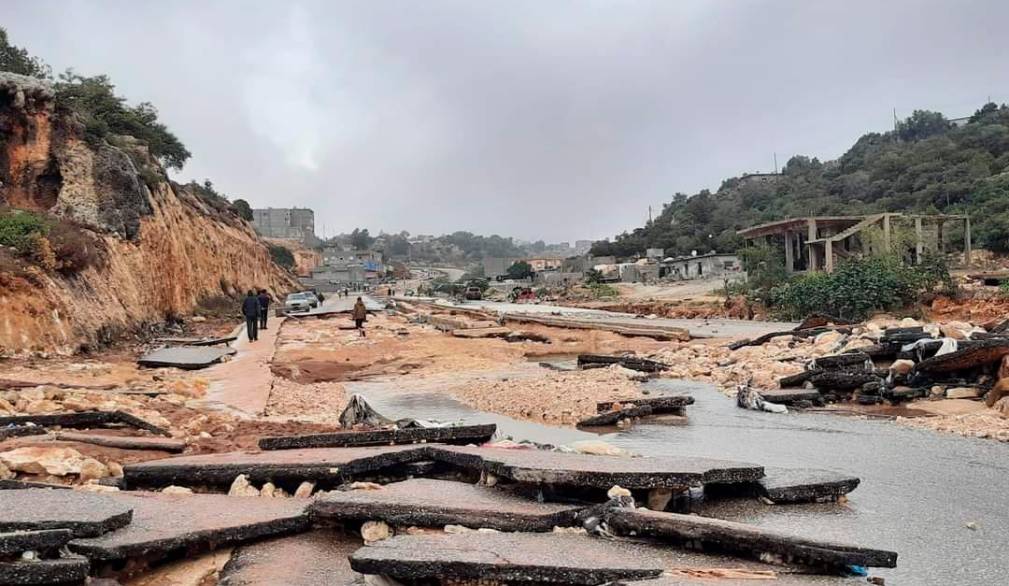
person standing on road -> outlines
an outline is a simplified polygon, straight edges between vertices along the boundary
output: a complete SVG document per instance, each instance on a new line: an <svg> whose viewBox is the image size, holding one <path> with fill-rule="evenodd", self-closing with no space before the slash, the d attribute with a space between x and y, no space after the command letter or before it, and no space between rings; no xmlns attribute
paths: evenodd
<svg viewBox="0 0 1009 586"><path fill-rule="evenodd" d="M352 311L352 317L355 323L355 329L359 330L361 338L366 335L363 325L367 317L367 311L364 303L361 297L358 297Z"/></svg>
<svg viewBox="0 0 1009 586"><path fill-rule="evenodd" d="M253 342L258 340L258 321L260 318L260 308L259 301L252 290L248 290L247 295L242 304L242 313L246 320L247 332L249 341Z"/></svg>
<svg viewBox="0 0 1009 586"><path fill-rule="evenodd" d="M271 298L265 289L260 289L257 299L259 303L260 314L259 315L259 330L263 331L267 330L268 314Z"/></svg>

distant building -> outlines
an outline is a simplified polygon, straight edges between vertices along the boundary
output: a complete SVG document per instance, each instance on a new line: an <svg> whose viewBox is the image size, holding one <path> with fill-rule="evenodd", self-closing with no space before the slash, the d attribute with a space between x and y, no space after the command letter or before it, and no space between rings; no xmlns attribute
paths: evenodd
<svg viewBox="0 0 1009 586"><path fill-rule="evenodd" d="M538 258L529 258L524 260L531 266L533 271L537 272L549 270L556 270L560 268L564 262L564 258L557 258L542 257Z"/></svg>
<svg viewBox="0 0 1009 586"><path fill-rule="evenodd" d="M482 264L485 278L492 279L506 274L509 267L517 261L522 259L507 257L483 257Z"/></svg>
<svg viewBox="0 0 1009 586"><path fill-rule="evenodd" d="M736 255L730 254L711 253L709 254L668 258L659 263L659 277L670 280L684 280L722 277L741 274L742 270L741 262Z"/></svg>
<svg viewBox="0 0 1009 586"><path fill-rule="evenodd" d="M315 246L319 241L315 234L314 227L314 211L306 208L266 208L253 210L253 224L257 232L263 237L296 240L308 246Z"/></svg>

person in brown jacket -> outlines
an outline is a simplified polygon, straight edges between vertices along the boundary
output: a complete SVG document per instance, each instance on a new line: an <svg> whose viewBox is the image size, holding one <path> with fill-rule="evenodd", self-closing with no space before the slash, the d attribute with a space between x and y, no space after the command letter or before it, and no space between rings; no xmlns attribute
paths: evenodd
<svg viewBox="0 0 1009 586"><path fill-rule="evenodd" d="M360 336L363 337L366 335L363 325L367 317L367 311L364 303L361 297L358 297L352 311L352 317L355 323L355 328L360 331Z"/></svg>

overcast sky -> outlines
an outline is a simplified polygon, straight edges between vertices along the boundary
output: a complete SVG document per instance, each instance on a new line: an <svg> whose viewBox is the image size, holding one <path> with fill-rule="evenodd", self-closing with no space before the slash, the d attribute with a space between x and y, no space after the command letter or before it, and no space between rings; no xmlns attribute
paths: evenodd
<svg viewBox="0 0 1009 586"><path fill-rule="evenodd" d="M952 117L968 115L988 99L1009 102L1009 1L793 1L709 0L599 1L525 0L207 1L138 2L134 1L0 0L0 21L14 43L45 59L57 70L73 67L82 74L108 73L130 102L150 101L194 155L177 180L210 178L226 195L245 198L255 207L307 206L316 210L317 231L330 234L355 228L435 234L460 230L552 241L602 238L639 225L675 193L717 188L723 177L772 169L775 151L780 165L795 153L835 159L863 132L891 127L894 107L902 117L916 108L936 109Z"/></svg>

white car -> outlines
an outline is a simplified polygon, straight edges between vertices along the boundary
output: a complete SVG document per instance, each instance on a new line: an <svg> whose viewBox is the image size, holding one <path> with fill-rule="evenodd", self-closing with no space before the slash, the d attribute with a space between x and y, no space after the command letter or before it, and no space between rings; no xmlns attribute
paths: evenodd
<svg viewBox="0 0 1009 586"><path fill-rule="evenodd" d="M305 293L294 293L288 295L285 301L285 312L306 312L312 310L312 299Z"/></svg>

